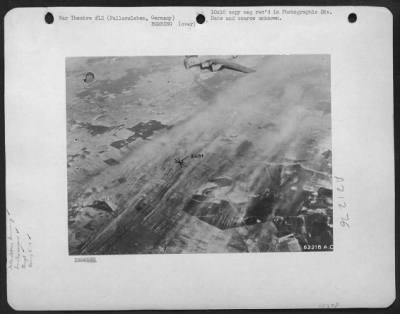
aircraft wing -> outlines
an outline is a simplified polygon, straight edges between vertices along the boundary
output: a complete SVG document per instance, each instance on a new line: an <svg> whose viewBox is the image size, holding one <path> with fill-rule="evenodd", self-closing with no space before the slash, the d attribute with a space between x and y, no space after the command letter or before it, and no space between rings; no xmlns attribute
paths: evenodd
<svg viewBox="0 0 400 314"><path fill-rule="evenodd" d="M255 70L245 66L239 64L235 62L230 61L225 59L214 58L214 59L207 60L215 64L220 64L225 68L240 72L247 73L255 72Z"/></svg>

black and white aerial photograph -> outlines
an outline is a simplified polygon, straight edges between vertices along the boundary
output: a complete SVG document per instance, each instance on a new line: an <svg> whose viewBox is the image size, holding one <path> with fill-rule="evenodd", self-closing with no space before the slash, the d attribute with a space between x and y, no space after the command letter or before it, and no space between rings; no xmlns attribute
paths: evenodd
<svg viewBox="0 0 400 314"><path fill-rule="evenodd" d="M331 76L330 55L183 55L182 56L66 57L67 176L68 180L68 233L69 255L162 254L295 252L333 251L332 151L331 144Z"/></svg>

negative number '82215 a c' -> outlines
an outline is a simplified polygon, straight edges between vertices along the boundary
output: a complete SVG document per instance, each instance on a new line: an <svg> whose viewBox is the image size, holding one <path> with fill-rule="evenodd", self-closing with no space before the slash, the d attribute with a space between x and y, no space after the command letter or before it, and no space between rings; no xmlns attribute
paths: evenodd
<svg viewBox="0 0 400 314"><path fill-rule="evenodd" d="M327 245L305 244L303 247L304 251L310 251L333 250L333 244L329 245Z"/></svg>

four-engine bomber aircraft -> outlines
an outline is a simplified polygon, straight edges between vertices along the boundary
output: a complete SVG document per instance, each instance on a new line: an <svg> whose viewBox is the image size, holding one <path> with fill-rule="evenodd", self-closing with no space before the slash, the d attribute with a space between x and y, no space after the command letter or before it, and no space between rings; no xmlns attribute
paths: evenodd
<svg viewBox="0 0 400 314"><path fill-rule="evenodd" d="M224 58L206 58L193 55L191 56L186 56L184 60L184 65L186 69L194 67L198 67L202 70L208 70L211 72L216 72L225 69L227 69L244 73L248 73L255 72L255 70Z"/></svg>

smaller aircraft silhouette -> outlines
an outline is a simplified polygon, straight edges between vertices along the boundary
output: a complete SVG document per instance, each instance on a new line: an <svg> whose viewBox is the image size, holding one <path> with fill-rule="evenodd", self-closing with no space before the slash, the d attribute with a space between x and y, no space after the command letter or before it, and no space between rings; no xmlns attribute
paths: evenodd
<svg viewBox="0 0 400 314"><path fill-rule="evenodd" d="M195 55L186 56L184 60L184 65L186 69L194 67L198 67L202 70L208 70L211 72L215 72L220 71L224 69L227 69L244 73L248 73L255 72L255 70L231 61L227 59L223 58L213 58L207 59L201 58ZM237 56L232 57L236 58Z"/></svg>
<svg viewBox="0 0 400 314"><path fill-rule="evenodd" d="M177 163L180 167L181 168L185 167L186 166L188 165L185 163L185 159L189 158L188 157L188 156L182 159L176 158L175 159L175 163Z"/></svg>

